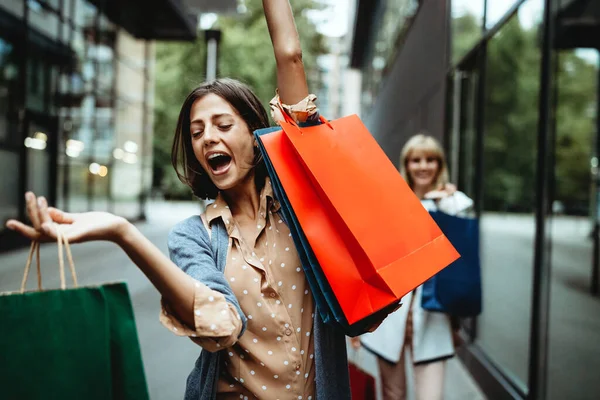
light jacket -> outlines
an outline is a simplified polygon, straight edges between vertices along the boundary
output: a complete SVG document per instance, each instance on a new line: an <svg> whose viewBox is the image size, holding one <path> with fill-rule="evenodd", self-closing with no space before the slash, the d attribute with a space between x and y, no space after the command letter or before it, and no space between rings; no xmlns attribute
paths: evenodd
<svg viewBox="0 0 600 400"><path fill-rule="evenodd" d="M386 318L375 332L364 334L361 338L361 342L364 347L376 355L392 363L397 363L401 355L401 351L404 346L407 320L410 307L408 305L412 304L413 338L412 348L413 360L415 364L440 360L452 357L455 351L453 341L450 319L446 314L426 311L421 306L421 285L416 290L412 291L402 299L403 306ZM450 196L442 199L438 202L431 200L423 200L422 204L429 211L439 210L452 215L459 215L472 207L473 201L462 192L457 192Z"/></svg>

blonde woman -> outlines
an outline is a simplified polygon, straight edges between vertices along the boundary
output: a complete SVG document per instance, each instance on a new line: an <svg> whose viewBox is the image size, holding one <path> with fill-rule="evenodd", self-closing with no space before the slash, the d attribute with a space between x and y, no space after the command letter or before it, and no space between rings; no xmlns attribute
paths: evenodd
<svg viewBox="0 0 600 400"><path fill-rule="evenodd" d="M416 398L420 400L439 400L443 398L445 367L445 361L454 355L453 330L450 318L447 314L430 312L421 308L421 286L404 297L402 302L404 306L387 318L376 331L362 336L360 342L378 358L383 400L401 400L406 398L407 378L413 375ZM440 144L435 138L420 133L409 139L402 150L400 162L400 172L416 195L420 198L424 207L430 211L439 210L453 215L465 212L472 207L473 201L448 182L448 171L444 152ZM414 373L409 375L406 366L411 366Z"/></svg>

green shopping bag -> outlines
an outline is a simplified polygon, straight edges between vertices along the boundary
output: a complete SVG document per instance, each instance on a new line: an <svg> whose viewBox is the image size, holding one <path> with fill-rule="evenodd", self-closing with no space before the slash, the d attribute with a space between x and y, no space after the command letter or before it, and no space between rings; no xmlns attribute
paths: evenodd
<svg viewBox="0 0 600 400"><path fill-rule="evenodd" d="M75 288L67 290L65 282L64 263L62 257L64 239L59 233L59 265L61 290L42 290L38 242L32 243L20 292L0 294L0 378L1 398L9 400L70 399L102 400L111 399L149 399L132 307L126 283L114 283L96 286L78 287L73 263L67 241L64 243ZM25 292L25 285L34 253L37 259L38 291Z"/></svg>

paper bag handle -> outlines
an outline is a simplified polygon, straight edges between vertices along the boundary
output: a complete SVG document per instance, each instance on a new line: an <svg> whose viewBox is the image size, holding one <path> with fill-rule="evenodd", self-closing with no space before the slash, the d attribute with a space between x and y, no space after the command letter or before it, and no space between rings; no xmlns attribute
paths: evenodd
<svg viewBox="0 0 600 400"><path fill-rule="evenodd" d="M277 107L280 111L285 121L286 122L296 127L297 128L299 128L298 124L295 121L288 113L283 107L280 101L277 102ZM329 121L326 118L319 114L319 119L322 123L326 125L331 129L333 130L333 128Z"/></svg>
<svg viewBox="0 0 600 400"><path fill-rule="evenodd" d="M286 113L284 113L284 118L286 122L292 125L297 128L300 128L296 122ZM333 130L333 128L329 121L324 117L321 115L319 115L319 120L320 120L322 124L326 125L331 129Z"/></svg>
<svg viewBox="0 0 600 400"><path fill-rule="evenodd" d="M61 231L58 225L55 225L57 236L59 267L60 282L62 291L66 289L66 284L64 266L63 245L66 252L67 257L74 287L78 287L78 283L72 255L68 241ZM30 250L26 264L24 274L21 285L20 292L24 293L27 280L29 273L32 260L35 252L37 269L38 285L38 290L42 291L42 280L39 249L39 241L33 241L31 245Z"/></svg>

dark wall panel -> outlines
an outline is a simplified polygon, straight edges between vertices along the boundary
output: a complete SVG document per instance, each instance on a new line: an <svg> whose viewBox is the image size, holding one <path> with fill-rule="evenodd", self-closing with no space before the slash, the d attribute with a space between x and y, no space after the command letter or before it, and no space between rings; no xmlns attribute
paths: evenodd
<svg viewBox="0 0 600 400"><path fill-rule="evenodd" d="M426 130L442 140L444 126L444 120L447 60L447 6L445 1L433 0L425 0L422 5L392 66L389 73L385 79L372 109L366 111L366 124L391 160L397 165L401 148L409 137L421 130Z"/></svg>

